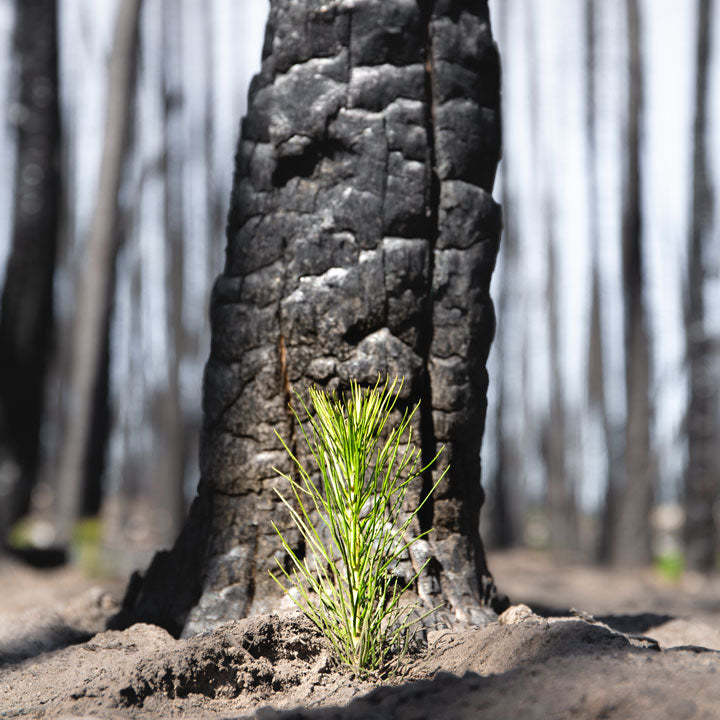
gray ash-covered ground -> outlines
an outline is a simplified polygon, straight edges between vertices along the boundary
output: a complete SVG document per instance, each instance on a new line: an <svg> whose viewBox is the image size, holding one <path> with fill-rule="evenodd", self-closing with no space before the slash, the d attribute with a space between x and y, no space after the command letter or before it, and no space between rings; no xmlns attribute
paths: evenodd
<svg viewBox="0 0 720 720"><path fill-rule="evenodd" d="M262 616L229 623L215 631L178 641L157 627L137 624L125 631L96 632L115 609L120 585L94 589L72 568L43 574L6 563L0 566L0 717L197 718L283 717L306 718L714 718L720 715L720 626L718 580L690 576L674 586L652 574L554 566L542 556L525 553L498 554L491 559L499 584L516 601L528 601L544 614L564 613L566 617L544 617L516 605L500 621L483 628L430 631L427 648L410 657L403 675L380 682L359 678L334 663L324 642L299 614Z"/></svg>

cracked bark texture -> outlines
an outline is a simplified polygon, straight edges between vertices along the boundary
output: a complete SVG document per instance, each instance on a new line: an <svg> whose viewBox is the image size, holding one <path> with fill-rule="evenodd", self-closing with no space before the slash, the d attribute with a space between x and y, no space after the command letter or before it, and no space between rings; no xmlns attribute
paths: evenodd
<svg viewBox="0 0 720 720"><path fill-rule="evenodd" d="M271 520L295 539L288 517L271 489L280 483L272 467L289 467L273 429L294 444L296 431L287 403L312 384L342 391L351 377L372 385L379 375L405 375L404 403L422 402L416 426L425 460L444 444L443 464L451 468L419 522L435 530L411 560L433 559L418 589L426 603L444 602L447 619L484 623L497 597L478 533L482 498L479 455L486 411L486 361L496 323L489 288L501 231L501 212L491 195L501 144L499 61L485 0L272 0L260 73L253 80L237 153L225 269L216 282L211 302L212 348L205 375L200 489L188 523L172 552L158 554L145 579L133 582L126 598L124 619L146 619L189 635L228 619L277 608L281 596L268 573L282 553Z"/></svg>

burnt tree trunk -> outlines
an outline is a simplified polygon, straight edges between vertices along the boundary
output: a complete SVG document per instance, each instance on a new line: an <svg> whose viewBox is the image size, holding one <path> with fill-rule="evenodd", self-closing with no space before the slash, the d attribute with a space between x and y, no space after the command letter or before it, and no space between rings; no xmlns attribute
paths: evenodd
<svg viewBox="0 0 720 720"><path fill-rule="evenodd" d="M713 225L713 194L710 170L708 166L709 151L707 139L709 83L709 67L712 48L712 0L700 0L698 5L696 59L695 113L693 136L693 187L690 236L688 249L687 286L685 308L686 347L689 378L689 396L687 414L688 444L688 462L685 474L685 500L686 519L684 531L685 552L688 566L693 570L710 571L716 566L717 530L714 514L719 492L720 468L717 456L720 433L718 426L718 394L715 373L717 349L708 335L705 316L706 258Z"/></svg>
<svg viewBox="0 0 720 720"><path fill-rule="evenodd" d="M499 243L500 209L490 196L500 152L499 57L491 34L487 2L475 0L303 0L272 0L261 72L251 84L248 114L242 125L228 225L226 267L215 286L211 302L212 348L205 374L200 486L190 516L173 551L158 554L144 579L131 582L120 623L143 618L188 635L227 619L277 608L282 601L269 574L282 550L270 521L293 538L291 522L271 489L280 482L272 466L287 467L286 456L274 434L274 428L305 458L288 404L310 385L343 389L351 378L373 384L379 375L405 375L404 402L422 401L417 429L425 460L445 444L444 462L451 470L420 519L420 526L436 528L423 548L434 559L418 590L427 603L445 600L447 613L462 621L486 622L497 597L478 532L482 499L479 456L486 411L486 362L496 323L489 288Z"/></svg>
<svg viewBox="0 0 720 720"><path fill-rule="evenodd" d="M58 97L57 4L40 0L23 0L16 3L15 51L20 69L18 102L16 106L17 156L12 244L3 287L0 321L0 541L4 540L8 526L27 510L38 465L38 454L47 361L51 348L53 325L53 282L57 245L61 193L59 167L60 125Z"/></svg>

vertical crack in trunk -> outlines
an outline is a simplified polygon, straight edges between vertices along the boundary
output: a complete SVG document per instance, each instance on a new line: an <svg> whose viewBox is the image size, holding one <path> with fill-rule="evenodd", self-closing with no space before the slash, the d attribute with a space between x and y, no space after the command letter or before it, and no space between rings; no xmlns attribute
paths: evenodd
<svg viewBox="0 0 720 720"><path fill-rule="evenodd" d="M278 354L280 369L280 378L282 391L284 396L286 413L289 425L289 430L288 445L294 457L298 457L298 450L297 446L298 442L297 423L293 409L293 404L292 399L293 393L289 377L287 362L287 349L284 334L280 331L278 339ZM293 549L297 556L302 560L305 556L305 544L301 536L297 544ZM253 555L253 563L255 562L257 546ZM289 473L294 474L294 469L292 466ZM286 562L289 562L289 556L286 556ZM253 567L253 579L255 576L255 570Z"/></svg>
<svg viewBox="0 0 720 720"><path fill-rule="evenodd" d="M297 458L297 436L296 421L293 409L293 393L289 375L287 359L287 347L283 329L284 325L282 304L278 301L275 320L277 324L278 332L277 348L280 374L280 390L283 394L285 410L289 427L288 445L293 453ZM286 266L283 274L282 285L283 289L282 296L287 296L288 280L288 271ZM283 239L282 250L283 257L285 257L287 249L287 241ZM327 138L328 130L326 125L325 135Z"/></svg>
<svg viewBox="0 0 720 720"><path fill-rule="evenodd" d="M288 446L296 458L297 456L297 441L296 420L293 408L293 393L289 377L287 362L287 350L284 336L281 330L278 340L278 354L280 369L280 379L281 387L284 398L285 410L289 426Z"/></svg>
<svg viewBox="0 0 720 720"><path fill-rule="evenodd" d="M422 461L424 466L431 462L437 451L433 414L432 389L429 368L430 356L433 334L434 253L439 233L439 208L440 184L436 169L434 79L432 39L432 16L435 0L419 0L423 26L426 32L425 41L426 54L425 65L425 124L427 139L427 151L426 170L428 177L428 192L426 208L426 237L428 241L428 286L424 301L423 316L420 332L420 349L423 365L420 393L420 420ZM433 498L430 498L420 511L418 518L422 532L431 529L433 522ZM427 469L423 475L422 497L427 496L433 486L432 471Z"/></svg>
<svg viewBox="0 0 720 720"><path fill-rule="evenodd" d="M278 352L280 367L281 382L287 409L288 417L291 423L294 425L294 419L292 411L292 392L288 374L287 363L287 351L284 336L281 331L278 341Z"/></svg>

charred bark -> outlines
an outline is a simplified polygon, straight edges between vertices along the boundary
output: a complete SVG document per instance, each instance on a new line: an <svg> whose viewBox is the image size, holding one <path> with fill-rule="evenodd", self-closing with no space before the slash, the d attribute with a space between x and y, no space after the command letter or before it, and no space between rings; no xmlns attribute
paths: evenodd
<svg viewBox="0 0 720 720"><path fill-rule="evenodd" d="M271 490L279 482L271 467L288 467L273 429L292 442L297 433L287 401L313 383L331 389L346 387L350 378L373 384L379 374L405 375L404 402L423 401L416 430L426 459L444 445L443 463L452 467L420 522L435 529L425 550L434 560L418 591L429 604L443 598L451 615L460 620L481 623L491 617L496 595L478 532L482 495L479 454L486 412L487 375L485 365L496 322L488 290L499 243L500 211L490 196L500 151L499 63L485 2L462 0L354 0L272 0L261 72L251 85L248 115L242 124L228 224L226 268L215 284L211 303L212 347L205 374L200 489L191 517L173 551L157 556L144 581L136 582L119 623L143 618L189 634L227 619L276 608L281 597L269 574L281 549L271 521L293 538L290 520Z"/></svg>
<svg viewBox="0 0 720 720"><path fill-rule="evenodd" d="M40 0L23 0L16 3L15 52L20 69L19 96L15 111L17 128L17 157L12 244L3 287L0 321L0 541L4 539L7 526L27 511L37 468L47 360L51 350L53 325L53 282L57 245L61 193L59 169L60 123L58 97L57 4Z"/></svg>

